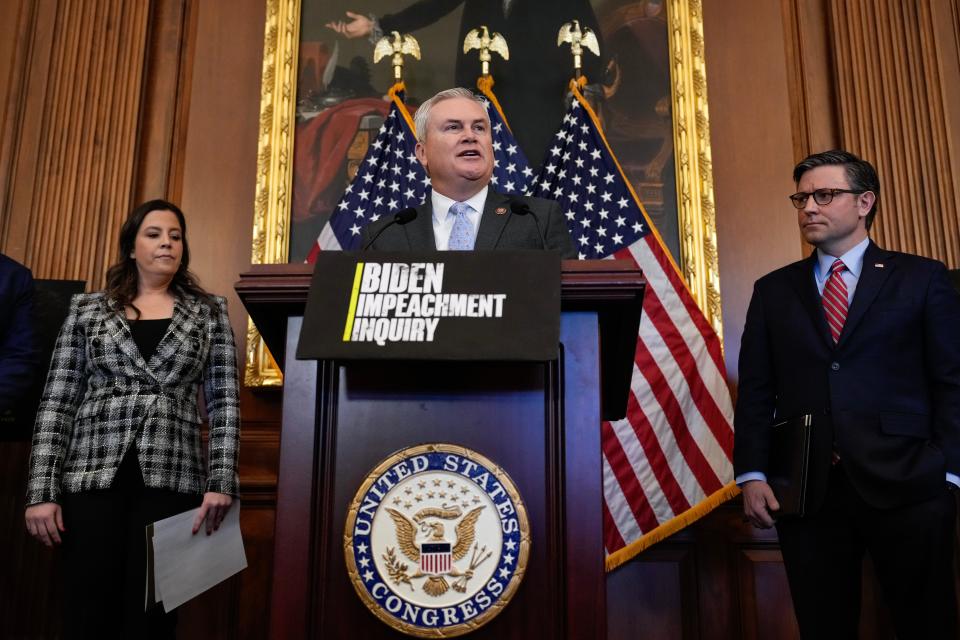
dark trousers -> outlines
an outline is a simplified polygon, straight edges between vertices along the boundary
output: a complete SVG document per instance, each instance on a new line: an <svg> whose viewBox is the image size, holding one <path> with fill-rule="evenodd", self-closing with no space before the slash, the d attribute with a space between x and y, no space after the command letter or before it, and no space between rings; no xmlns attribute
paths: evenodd
<svg viewBox="0 0 960 640"><path fill-rule="evenodd" d="M870 553L886 605L892 616L898 640L945 638L956 638L957 618L954 582L953 557L956 505L953 493L945 487L937 496L918 503L892 509L877 509L865 503L849 482L841 463L832 468L824 506L817 514L800 519L785 519L776 525L800 631L803 638L857 638L860 612L862 561L864 552Z"/></svg>
<svg viewBox="0 0 960 640"><path fill-rule="evenodd" d="M64 592L64 638L175 638L176 613L165 614L159 605L145 613L146 555L145 527L152 522L197 507L202 496L144 487L135 451L131 449L123 460L111 488L64 495L62 502L65 531L62 538L65 577Z"/></svg>

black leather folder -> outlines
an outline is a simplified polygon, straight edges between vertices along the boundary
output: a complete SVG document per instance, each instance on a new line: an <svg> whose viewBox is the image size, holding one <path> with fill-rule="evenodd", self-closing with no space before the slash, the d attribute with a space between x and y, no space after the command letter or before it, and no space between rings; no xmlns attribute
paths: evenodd
<svg viewBox="0 0 960 640"><path fill-rule="evenodd" d="M808 414L776 423L771 428L770 460L767 479L781 508L775 513L776 517L803 516L808 508L808 489L811 483L810 464L810 457L813 428L813 414Z"/></svg>

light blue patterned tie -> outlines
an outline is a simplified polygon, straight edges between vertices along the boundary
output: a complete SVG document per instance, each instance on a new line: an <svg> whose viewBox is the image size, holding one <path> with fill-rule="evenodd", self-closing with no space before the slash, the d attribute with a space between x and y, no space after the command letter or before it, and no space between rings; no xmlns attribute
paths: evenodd
<svg viewBox="0 0 960 640"><path fill-rule="evenodd" d="M450 207L449 212L456 216L449 239L448 246L448 250L473 250L475 241L475 235L473 226L467 215L472 208L468 204L461 202L456 202Z"/></svg>

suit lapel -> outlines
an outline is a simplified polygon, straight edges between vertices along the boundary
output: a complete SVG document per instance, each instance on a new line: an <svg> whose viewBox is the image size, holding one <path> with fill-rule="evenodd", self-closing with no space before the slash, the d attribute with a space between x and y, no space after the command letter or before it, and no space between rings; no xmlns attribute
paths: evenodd
<svg viewBox="0 0 960 640"><path fill-rule="evenodd" d="M871 241L864 254L863 263L852 302L838 343L838 347L843 345L848 337L855 329L864 316L866 311L874 301L883 284L895 268L895 261L889 260L893 254L880 248Z"/></svg>
<svg viewBox="0 0 960 640"><path fill-rule="evenodd" d="M814 266L817 261L815 249L807 259L794 264L792 269L788 272L791 284L807 310L816 328L818 333L828 346L832 349L834 345L826 319L819 292L816 285Z"/></svg>
<svg viewBox="0 0 960 640"><path fill-rule="evenodd" d="M194 350L195 347L186 342L193 334L197 325L201 320L201 301L195 297L191 297L185 300L175 297L173 316L166 332L156 349L148 364L148 368L157 378L156 373L164 370L163 364L171 359L181 350Z"/></svg>
<svg viewBox="0 0 960 640"><path fill-rule="evenodd" d="M433 231L432 212L432 206L430 202L429 192L425 203L416 208L418 216L403 227L411 250L420 251L436 251L436 244Z"/></svg>
<svg viewBox="0 0 960 640"><path fill-rule="evenodd" d="M152 373L143 358L133 339L128 321L121 315L125 312L116 310L105 297L103 301L104 325L110 334L118 349L128 357L136 369L146 371L155 379Z"/></svg>
<svg viewBox="0 0 960 640"><path fill-rule="evenodd" d="M509 218L513 215L509 205L509 199L491 188L488 192L481 218L474 248L476 250L491 250L496 248ZM497 213L497 209L505 209L504 213Z"/></svg>

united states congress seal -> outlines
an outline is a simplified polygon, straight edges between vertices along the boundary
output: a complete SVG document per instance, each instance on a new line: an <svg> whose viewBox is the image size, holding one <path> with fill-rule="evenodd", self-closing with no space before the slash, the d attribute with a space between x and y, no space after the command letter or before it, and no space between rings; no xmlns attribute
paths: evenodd
<svg viewBox="0 0 960 640"><path fill-rule="evenodd" d="M530 532L526 511L516 487L506 472L482 455L464 447L448 444L427 444L404 449L383 460L363 481L349 508L344 533L345 558L349 577L360 598L375 616L393 628L416 637L451 637L468 633L493 619L513 597L523 578L530 551Z"/></svg>

